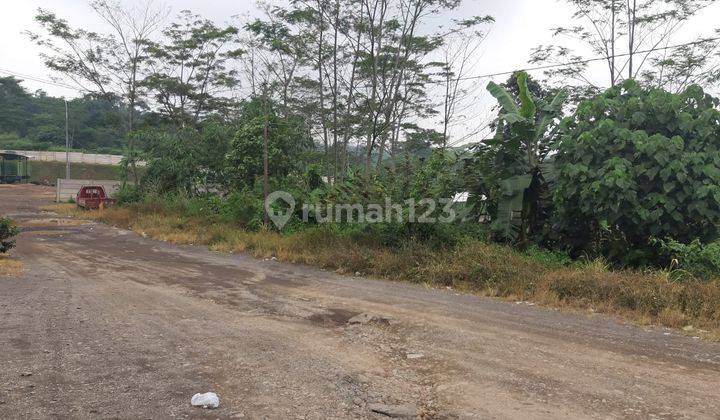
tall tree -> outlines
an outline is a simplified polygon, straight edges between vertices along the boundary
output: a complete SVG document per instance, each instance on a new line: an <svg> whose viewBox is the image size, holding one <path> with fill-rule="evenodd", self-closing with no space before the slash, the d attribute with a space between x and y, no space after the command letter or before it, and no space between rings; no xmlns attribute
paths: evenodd
<svg viewBox="0 0 720 420"><path fill-rule="evenodd" d="M221 95L225 91L230 90L238 84L237 71L225 65L228 60L238 57L243 51L234 44L238 29L233 26L221 27L187 10L182 10L176 21L162 31L164 37L163 41L149 44L147 49L149 74L143 83L151 92L162 114L177 125L191 124L196 125L203 118L213 114L225 115L232 102L227 95Z"/></svg>
<svg viewBox="0 0 720 420"><path fill-rule="evenodd" d="M595 55L604 58L608 71L607 85L614 86L624 79L642 79L657 86L675 89L681 89L691 83L708 81L715 65L720 61L716 40L702 35L696 37L692 45L682 49L675 48L677 31L716 0L566 0L575 10L573 18L578 24L570 27L559 27L554 29L554 35L570 38L584 45ZM530 62L540 64L564 64L564 66L546 71L547 76L557 80L570 80L595 90L600 87L588 75L588 63L584 61L586 57L563 45L541 45L533 50Z"/></svg>
<svg viewBox="0 0 720 420"><path fill-rule="evenodd" d="M442 142L441 147L445 148L448 144L452 123L458 113L475 106L474 101L470 100L472 91L465 86L464 77L476 68L478 61L478 51L484 40L487 30L481 26L494 23L494 18L490 16L478 16L468 19L454 21L455 26L451 31L443 35L444 44L440 47L443 61L436 63L440 68L437 74L443 90L442 108L441 112L442 118Z"/></svg>
<svg viewBox="0 0 720 420"><path fill-rule="evenodd" d="M405 127L416 127L415 122L437 113L435 106L429 95L433 69L430 56L444 43L443 33L419 30L431 15L456 8L460 0L359 0L294 0L286 7L266 7L266 17L254 21L246 26L251 35L252 67L245 61L251 86L257 86L258 73L272 74L271 89L285 113L299 113L304 115L325 155L325 173L332 179L346 175L351 162L363 166L366 179L375 171L394 161L399 144L407 134ZM482 16L457 23L466 30L491 20ZM463 89L456 85L450 101L460 97Z"/></svg>
<svg viewBox="0 0 720 420"><path fill-rule="evenodd" d="M255 66L267 75L259 78L274 81L268 85L279 97L282 113L288 114L305 105L297 93L302 90L310 77L303 71L308 69L315 55L308 45L314 45L312 33L307 24L310 20L307 14L312 12L306 8L294 8L272 7L264 5L265 19L257 19L247 24L245 28L253 37L255 45L259 47L256 52Z"/></svg>
<svg viewBox="0 0 720 420"><path fill-rule="evenodd" d="M377 152L378 168L383 160L388 141L392 139L392 129L402 114L401 110L408 100L403 94L406 86L414 85L408 91L417 93L429 78L426 63L427 56L441 45L443 39L434 35L418 35L419 27L425 18L444 9L454 9L460 1L447 1L419 0L395 3L389 0L363 0L362 4L365 17L366 35L360 53L360 76L365 85L363 91L365 123L365 155L364 170L365 178L369 179L371 173L373 152Z"/></svg>
<svg viewBox="0 0 720 420"><path fill-rule="evenodd" d="M120 98L128 108L126 124L127 133L132 131L134 127L143 67L146 61L145 48L159 28L167 13L166 9L154 6L151 0L141 8L125 8L120 3L103 0L95 0L89 3L99 17L108 24L109 28L105 34L74 28L65 20L48 10L39 9L35 19L45 31L43 35L27 32L31 39L44 49L42 56L47 67L59 73L66 79L76 84L81 91L98 94L110 99ZM135 154L135 146L133 140L128 141L128 152L131 157ZM134 170L134 158L130 159ZM137 179L136 171L132 170Z"/></svg>

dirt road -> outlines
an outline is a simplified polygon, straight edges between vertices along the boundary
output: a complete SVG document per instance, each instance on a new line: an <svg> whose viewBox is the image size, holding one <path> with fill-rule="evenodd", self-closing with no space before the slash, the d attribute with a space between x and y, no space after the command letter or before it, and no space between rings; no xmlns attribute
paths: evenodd
<svg viewBox="0 0 720 420"><path fill-rule="evenodd" d="M200 247L170 245L146 239L131 232L93 223L76 223L39 210L52 199L52 190L34 186L0 186L0 214L10 214L24 226L15 255L25 263L25 271L19 278L0 278L0 418L103 417L140 418L192 417L297 418L387 418L385 414L442 418L717 418L720 414L720 346L663 330L627 326L599 317L592 318L410 285L341 276L319 270L239 255L216 254ZM217 391L222 407L213 411L190 407L189 401L194 392ZM349 324L348 320L364 312L391 318L389 323Z"/></svg>

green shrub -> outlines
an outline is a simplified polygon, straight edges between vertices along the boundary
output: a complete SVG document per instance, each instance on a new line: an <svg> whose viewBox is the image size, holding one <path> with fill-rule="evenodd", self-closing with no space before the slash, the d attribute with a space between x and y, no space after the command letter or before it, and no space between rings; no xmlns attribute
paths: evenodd
<svg viewBox="0 0 720 420"><path fill-rule="evenodd" d="M419 223L409 224L407 229L409 240L422 243L428 246L432 249L437 249L451 247L455 246L466 239L477 239L483 241L488 240L490 235L488 226L475 223L470 223L461 222L457 223Z"/></svg>
<svg viewBox="0 0 720 420"><path fill-rule="evenodd" d="M409 233L406 225L397 223L373 223L371 224L332 224L326 226L336 226L342 235L355 242L368 246L399 247L408 241L409 237Z"/></svg>
<svg viewBox="0 0 720 420"><path fill-rule="evenodd" d="M720 113L717 99L705 94L699 86L692 86L680 94L672 94L660 89L644 89L631 80L579 105L574 115L562 121L557 158L558 177L555 193L555 203L557 207L556 229L563 243L576 255L586 254L591 255L603 254L614 261L637 265L662 263L657 247L650 239L670 237L686 244L697 238L706 244L717 239L720 222Z"/></svg>
<svg viewBox="0 0 720 420"><path fill-rule="evenodd" d="M544 249L534 245L521 252L535 261L547 266L552 267L559 267L572 266L575 262L567 253L560 251Z"/></svg>
<svg viewBox="0 0 720 420"><path fill-rule="evenodd" d="M193 194L201 183L203 170L201 166L203 147L196 130L188 128L173 130L150 129L136 132L132 134L138 141L147 144L146 159L147 163L146 170L141 181L144 190L160 193L169 193L179 191Z"/></svg>
<svg viewBox="0 0 720 420"><path fill-rule="evenodd" d="M19 150L47 150L51 144L50 142L38 142L27 138L23 138L14 133L0 133L0 149Z"/></svg>
<svg viewBox="0 0 720 420"><path fill-rule="evenodd" d="M220 197L209 194L206 195L195 197L188 199L185 204L185 214L192 217L199 217L209 219L213 218L220 213L221 201Z"/></svg>
<svg viewBox="0 0 720 420"><path fill-rule="evenodd" d="M667 259L671 261L671 267L687 272L700 279L707 280L715 278L720 278L720 242L715 242L708 244L703 244L697 239L685 244L671 239L656 241L660 247L662 252L667 255Z"/></svg>
<svg viewBox="0 0 720 420"><path fill-rule="evenodd" d="M0 254L5 253L12 249L15 245L15 236L19 234L19 230L13 223L9 218L0 217Z"/></svg>
<svg viewBox="0 0 720 420"><path fill-rule="evenodd" d="M138 187L130 184L126 184L125 186L120 189L114 194L114 198L116 199L118 204L122 206L132 204L140 201L142 197Z"/></svg>
<svg viewBox="0 0 720 420"><path fill-rule="evenodd" d="M224 173L231 186L238 189L252 187L256 179L263 175L263 158L264 130L265 122L262 103L256 99L246 103L242 110L242 116L230 142L226 157ZM282 117L276 113L274 109L270 109L268 117L268 123L272 128L268 133L268 160L270 177L283 177L302 168L299 160L303 152L312 149L312 139L301 117L289 115Z"/></svg>
<svg viewBox="0 0 720 420"><path fill-rule="evenodd" d="M252 190L245 189L243 190L234 192L230 194L220 203L219 210L219 217L223 222L236 224L250 230L257 230L263 224L264 210L262 195L255 194Z"/></svg>

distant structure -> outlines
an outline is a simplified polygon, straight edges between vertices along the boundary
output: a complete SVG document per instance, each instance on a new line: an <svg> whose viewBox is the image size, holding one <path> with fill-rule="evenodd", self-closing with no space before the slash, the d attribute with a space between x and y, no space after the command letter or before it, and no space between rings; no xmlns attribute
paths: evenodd
<svg viewBox="0 0 720 420"><path fill-rule="evenodd" d="M28 157L23 155L12 153L4 152L0 154L0 184L27 183L29 179L28 172Z"/></svg>
<svg viewBox="0 0 720 420"><path fill-rule="evenodd" d="M71 152L67 154L65 151L39 151L17 150L0 150L0 153L9 153L18 154L26 156L33 161L44 162L65 162L69 159L70 163L96 164L109 165L120 165L123 158L123 155L96 154L77 152ZM137 166L143 166L144 163Z"/></svg>

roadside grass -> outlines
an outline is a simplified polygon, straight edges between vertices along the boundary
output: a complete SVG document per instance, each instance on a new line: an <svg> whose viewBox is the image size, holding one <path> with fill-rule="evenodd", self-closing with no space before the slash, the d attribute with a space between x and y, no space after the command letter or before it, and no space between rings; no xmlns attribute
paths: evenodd
<svg viewBox="0 0 720 420"><path fill-rule="evenodd" d="M282 261L311 265L349 274L356 273L366 276L422 284L430 287L451 288L459 291L592 313L612 314L639 324L650 324L682 329L688 333L715 340L720 339L720 281L674 280L670 271L609 270L603 261L594 261L566 266L533 253L521 253L510 248L475 240L466 240L451 248L432 250L420 244L413 244L397 249L356 241L327 227L316 227L285 235L270 231L249 232L231 224L217 223L175 214L158 206L142 205L93 211L82 210L73 205L61 204L46 208L63 215L95 220L123 228L131 229L144 236L175 243L205 245L219 252L245 252L260 258L275 257Z"/></svg>
<svg viewBox="0 0 720 420"><path fill-rule="evenodd" d="M12 259L7 256L0 255L0 277L14 277L20 275L23 269L23 265L21 261L16 260Z"/></svg>

